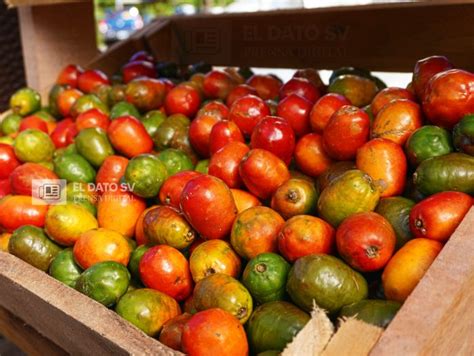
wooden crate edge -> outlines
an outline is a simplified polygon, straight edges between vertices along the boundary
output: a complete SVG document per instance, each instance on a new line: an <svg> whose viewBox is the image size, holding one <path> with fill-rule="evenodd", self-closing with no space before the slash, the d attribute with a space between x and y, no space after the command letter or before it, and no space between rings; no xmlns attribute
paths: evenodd
<svg viewBox="0 0 474 356"><path fill-rule="evenodd" d="M472 307L468 300L474 300L474 290L472 286L474 281L474 206L470 210L417 286L405 302L399 312L371 351L371 356L388 356L398 353L418 355L443 354L440 350L454 352L468 349L470 354L474 353L474 325L472 317ZM456 314L459 318L454 321L450 314ZM453 335L453 330L457 331L459 335Z"/></svg>
<svg viewBox="0 0 474 356"><path fill-rule="evenodd" d="M467 41L472 41L474 30L469 24L474 14L474 4L464 1L447 2L443 1L425 2L377 4L293 10L282 10L252 13L236 13L216 15L175 16L167 18L169 26L160 27L153 23L142 37L147 48L159 58L186 65L202 61L221 66L252 66L257 67L334 69L343 66L357 66L380 71L411 71L416 61L421 58L436 54L446 55L459 67L473 70L474 66L470 60L474 53L474 48L466 46ZM112 49L101 58L121 56ZM441 28L437 19L444 16L445 25ZM439 37L440 41L432 40Z"/></svg>
<svg viewBox="0 0 474 356"><path fill-rule="evenodd" d="M31 266L14 256L0 251L0 305L69 353L99 354L103 353L124 354L146 354L175 355L179 354L151 338L107 308L57 281L45 273Z"/></svg>

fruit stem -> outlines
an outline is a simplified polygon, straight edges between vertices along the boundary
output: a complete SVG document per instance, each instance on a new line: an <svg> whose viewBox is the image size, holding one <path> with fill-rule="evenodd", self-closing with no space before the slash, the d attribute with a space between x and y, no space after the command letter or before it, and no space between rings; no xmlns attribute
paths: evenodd
<svg viewBox="0 0 474 356"><path fill-rule="evenodd" d="M415 219L415 226L424 236L426 233L426 228L425 228L422 220L420 219Z"/></svg>
<svg viewBox="0 0 474 356"><path fill-rule="evenodd" d="M265 264L261 263L259 264L257 264L255 268L257 272L261 273L265 272L267 268Z"/></svg>
<svg viewBox="0 0 474 356"><path fill-rule="evenodd" d="M296 203L298 200L298 195L297 191L292 189L293 190L289 190L286 196L289 201L293 203Z"/></svg>
<svg viewBox="0 0 474 356"><path fill-rule="evenodd" d="M378 255L379 248L375 246L370 246L366 249L366 253L367 257L372 258L376 258Z"/></svg>
<svg viewBox="0 0 474 356"><path fill-rule="evenodd" d="M247 314L247 308L243 307L238 310L237 317L240 319L246 316Z"/></svg>

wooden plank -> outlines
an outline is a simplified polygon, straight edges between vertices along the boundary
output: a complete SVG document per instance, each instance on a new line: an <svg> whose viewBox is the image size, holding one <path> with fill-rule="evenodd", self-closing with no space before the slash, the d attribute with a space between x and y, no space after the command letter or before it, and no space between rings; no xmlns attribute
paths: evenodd
<svg viewBox="0 0 474 356"><path fill-rule="evenodd" d="M12 255L0 251L0 305L25 322L70 354L76 354L99 355L103 354L126 355L130 354L145 355L155 354L164 355L177 355L181 354L168 348L151 338L107 308L74 290L55 280L43 272L31 266Z"/></svg>
<svg viewBox="0 0 474 356"><path fill-rule="evenodd" d="M361 356L366 356L383 333L383 329L373 325L371 325L351 317L350 319L343 321L337 331L333 336L320 356L338 356L342 355Z"/></svg>
<svg viewBox="0 0 474 356"><path fill-rule="evenodd" d="M474 14L474 3L443 2L389 4L297 10L287 10L255 13L212 15L199 15L187 17L171 17L169 27L147 35L148 44L155 54L165 54L166 59L176 61L182 65L203 61L217 65L236 65L241 66L295 68L313 67L321 69L331 69L347 65L364 67L372 70L395 71L412 71L416 60L434 54L446 55L459 67L474 70L474 27L470 25Z"/></svg>
<svg viewBox="0 0 474 356"><path fill-rule="evenodd" d="M391 356L396 354L409 355L474 355L474 315L472 307L474 300L474 207L469 212L418 285L409 297L371 352L370 356Z"/></svg>
<svg viewBox="0 0 474 356"><path fill-rule="evenodd" d="M12 342L25 353L31 356L43 356L41 355L58 356L67 355L67 353L21 320L16 317L6 309L0 307L0 334Z"/></svg>
<svg viewBox="0 0 474 356"><path fill-rule="evenodd" d="M90 68L99 69L108 75L112 75L119 72L122 67L134 53L142 50L153 51L148 46L146 39L149 32L160 32L160 30L168 25L169 21L167 18L157 18L147 26L140 30L135 32L132 36L127 39L114 44L105 52L94 58L87 63L86 67ZM161 59L158 54L156 58Z"/></svg>
<svg viewBox="0 0 474 356"><path fill-rule="evenodd" d="M32 6L49 5L63 3L67 3L86 2L90 2L90 0L5 0L6 4L10 6L16 7L25 6Z"/></svg>
<svg viewBox="0 0 474 356"><path fill-rule="evenodd" d="M28 6L19 8L20 26L27 81L28 85L39 91L45 98L59 71L67 64L73 63L84 65L98 54L95 33L95 21L92 1L67 4L59 4L47 6Z"/></svg>
<svg viewBox="0 0 474 356"><path fill-rule="evenodd" d="M87 68L98 69L110 76L118 72L120 69L135 52L146 49L144 42L141 38L129 38L129 39L115 43L108 51L88 61L86 65Z"/></svg>
<svg viewBox="0 0 474 356"><path fill-rule="evenodd" d="M303 355L308 356L319 356L326 346L334 333L334 326L323 309L319 308L314 302L314 308L311 314L311 319L304 327L286 347L281 354L281 356L299 356Z"/></svg>

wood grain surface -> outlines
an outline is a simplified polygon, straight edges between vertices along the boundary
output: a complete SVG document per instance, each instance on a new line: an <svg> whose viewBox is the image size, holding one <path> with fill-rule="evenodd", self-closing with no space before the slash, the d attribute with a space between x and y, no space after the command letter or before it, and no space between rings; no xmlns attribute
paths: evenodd
<svg viewBox="0 0 474 356"><path fill-rule="evenodd" d="M405 302L403 306L371 352L370 356L415 355L474 355L474 208L471 209L415 289Z"/></svg>
<svg viewBox="0 0 474 356"><path fill-rule="evenodd" d="M100 355L104 354L125 355L131 354L144 355L175 355L179 354L149 337L113 312L100 304L55 280L43 272L31 266L12 255L0 251L0 305L67 352L73 354Z"/></svg>

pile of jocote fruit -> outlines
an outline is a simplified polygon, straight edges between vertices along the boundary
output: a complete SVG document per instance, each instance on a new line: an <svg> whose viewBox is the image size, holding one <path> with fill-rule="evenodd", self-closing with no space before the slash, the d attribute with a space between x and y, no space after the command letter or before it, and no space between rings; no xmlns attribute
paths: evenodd
<svg viewBox="0 0 474 356"><path fill-rule="evenodd" d="M194 355L277 355L308 322L314 301L336 324L339 316L352 316L385 328L472 206L474 190L474 74L454 67L446 57L434 56L416 62L411 83L405 88L388 87L366 70L347 67L334 71L326 86L315 69L299 69L287 83L272 75L259 75L246 68L217 70L201 62L182 70L172 63L157 62L145 52L139 52L114 76L70 65L61 71L46 104L35 90L26 87L14 93L0 127L0 247L116 312L138 328L172 348ZM54 182L65 179L62 204L49 204L34 192L33 179ZM44 186L43 193L55 191Z"/></svg>

